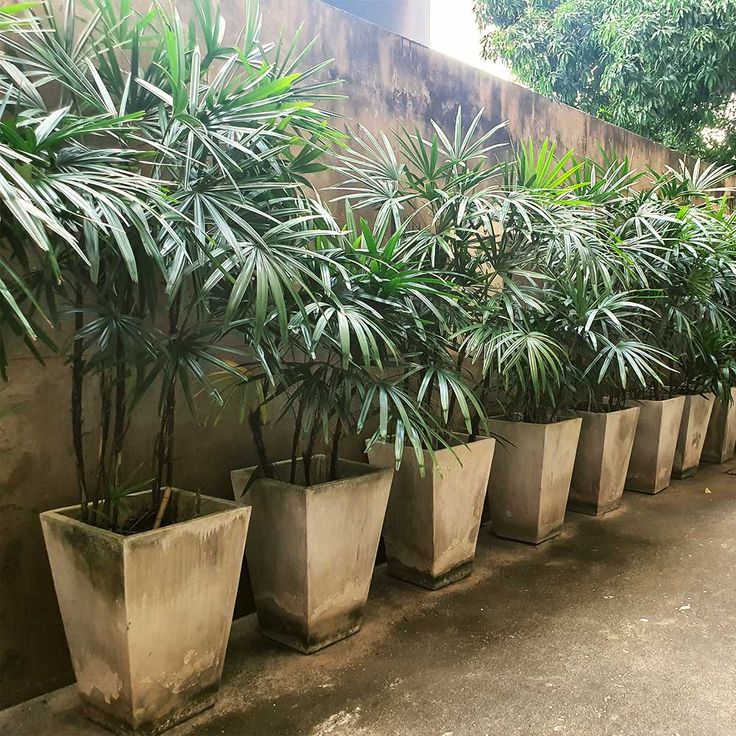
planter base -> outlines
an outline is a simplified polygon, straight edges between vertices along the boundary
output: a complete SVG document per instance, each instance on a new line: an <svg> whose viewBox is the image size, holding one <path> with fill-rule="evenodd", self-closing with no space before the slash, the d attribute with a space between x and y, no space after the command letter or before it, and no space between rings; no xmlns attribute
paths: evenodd
<svg viewBox="0 0 736 736"><path fill-rule="evenodd" d="M394 470L377 468L362 463L338 460L336 480L328 480L329 459L322 455L313 457L313 485L305 484L303 461L298 461L294 483L279 479L292 477L290 460L274 464L275 478L257 478L243 498L253 509L253 524L246 548L246 553L260 630L266 637L308 655L356 633L360 628L375 562L378 544ZM248 485L255 468L231 472L236 499Z"/></svg>
<svg viewBox="0 0 736 736"><path fill-rule="evenodd" d="M297 623L292 627L287 626L281 617L276 618L258 613L258 620L259 630L262 635L271 640L289 647L307 655L312 654L351 636L360 630L362 623L362 610L356 610L355 612L332 621L328 632L321 636L313 632L305 636L302 626Z"/></svg>
<svg viewBox="0 0 736 736"><path fill-rule="evenodd" d="M698 466L680 471L673 471L672 476L674 478L680 480L686 479L695 476L698 470Z"/></svg>
<svg viewBox="0 0 736 736"><path fill-rule="evenodd" d="M492 530L494 535L502 539L519 542L530 545L537 546L558 536L562 531L564 524L561 524L549 530L544 534L535 537L529 535L525 531L521 530L516 531L505 526L501 528L497 528L492 525Z"/></svg>
<svg viewBox="0 0 736 736"><path fill-rule="evenodd" d="M133 728L128 724L118 720L101 710L85 702L83 706L84 715L90 720L100 725L118 736L157 736L182 723L213 706L216 701L218 687L207 693L202 693L195 697L186 705L169 714L164 718Z"/></svg>
<svg viewBox="0 0 736 736"><path fill-rule="evenodd" d="M659 493L669 487L674 463L677 443L685 401L685 395L663 400L641 400L626 402L630 406L640 406L641 410L626 479L625 490L652 495Z"/></svg>
<svg viewBox="0 0 736 736"><path fill-rule="evenodd" d="M400 469L395 474L383 528L388 571L391 576L431 590L442 588L471 574L488 480L495 449L495 439L479 438L466 444L438 450L433 456L425 451L424 460L425 473L421 473L414 454L406 450ZM371 463L388 468L395 467L394 444L376 442L367 450Z"/></svg>
<svg viewBox="0 0 736 736"><path fill-rule="evenodd" d="M446 586L470 576L472 572L473 563L472 559L458 565L439 575L433 575L429 572L410 568L393 559L387 559L387 573L392 577L431 590L438 590Z"/></svg>
<svg viewBox="0 0 736 736"><path fill-rule="evenodd" d="M621 499L620 497L607 504L601 505L594 502L569 498L567 506L568 510L582 514L594 516L602 516L619 508L621 504Z"/></svg>
<svg viewBox="0 0 736 736"><path fill-rule="evenodd" d="M700 462L708 427L714 404L715 396L712 394L694 395L686 395L681 423L679 431L672 473L672 477L680 479L690 477L696 473Z"/></svg>
<svg viewBox="0 0 736 736"><path fill-rule="evenodd" d="M731 393L731 402L721 399L716 400L709 423L701 458L702 462L717 464L722 464L734 456L734 447L736 443L736 388L732 388Z"/></svg>
<svg viewBox="0 0 736 736"><path fill-rule="evenodd" d="M493 534L502 538L537 545L556 536L562 531L582 420L577 417L550 424L536 424L490 419L489 426L493 434L504 439L497 446L490 477L489 500Z"/></svg>
<svg viewBox="0 0 736 736"><path fill-rule="evenodd" d="M579 411L575 414L583 419L570 489L567 508L575 512L596 516L605 514L619 507L622 497L640 411L638 407L608 412L595 412Z"/></svg>
<svg viewBox="0 0 736 736"><path fill-rule="evenodd" d="M90 719L123 736L155 736L213 705L221 678L251 509L200 494L174 489L180 522L128 537L81 522L78 506L41 513L41 521L79 693L84 710ZM130 495L120 513L121 524L136 517L151 504L150 491Z"/></svg>

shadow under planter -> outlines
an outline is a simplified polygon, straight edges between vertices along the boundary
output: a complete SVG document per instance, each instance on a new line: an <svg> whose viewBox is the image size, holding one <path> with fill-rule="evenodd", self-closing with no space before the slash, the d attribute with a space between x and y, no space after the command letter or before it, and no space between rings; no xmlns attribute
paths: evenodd
<svg viewBox="0 0 736 736"><path fill-rule="evenodd" d="M630 406L640 406L641 410L625 485L626 490L650 494L656 494L669 487L674 462L675 452L685 400L684 396L661 400L632 400L626 403Z"/></svg>
<svg viewBox="0 0 736 736"><path fill-rule="evenodd" d="M734 456L734 450L736 443L736 388L731 388L731 401L716 398L711 416L701 458L703 462L714 463L722 463Z"/></svg>
<svg viewBox="0 0 736 736"><path fill-rule="evenodd" d="M376 468L363 463L341 460L337 464L337 480L328 481L328 458L320 454L312 459L312 485L305 486L303 459L298 461L294 483L290 482L291 460L274 463L277 478L260 477L250 482L256 467L231 472L235 498L239 500L245 490L243 501L253 509L253 522L246 549L246 554L260 630L265 636L308 654L316 651L359 631L368 594L394 469Z"/></svg>
<svg viewBox="0 0 736 736"><path fill-rule="evenodd" d="M226 501L175 489L180 516L191 519L128 537L81 522L79 506L41 513L41 522L81 701L87 716L118 734L156 735L212 705L219 687L226 650L251 509ZM126 512L130 517L150 502L150 491L128 497L134 502Z"/></svg>
<svg viewBox="0 0 736 736"><path fill-rule="evenodd" d="M441 449L435 453L435 463L428 451L424 453L424 477L412 448L405 448L400 468L394 477L383 529L386 551L388 572L394 577L434 590L466 577L471 574L495 444L495 439L485 438L463 445ZM367 451L371 464L386 467L394 467L394 444L377 442Z"/></svg>
<svg viewBox="0 0 736 736"><path fill-rule="evenodd" d="M575 413L582 421L567 507L573 511L593 515L602 515L619 507L622 497L640 411L639 407L632 407L621 410L605 413L579 411Z"/></svg>
<svg viewBox="0 0 736 736"><path fill-rule="evenodd" d="M538 544L559 534L563 525L582 419L574 418L550 424L535 424L489 419L489 429L498 439L492 466L489 487L489 505L493 532L500 537L533 544Z"/></svg>
<svg viewBox="0 0 736 736"><path fill-rule="evenodd" d="M695 474L699 465L714 404L715 397L712 393L702 395L694 394L685 396L682 419L680 425L672 473L673 477L681 479L689 477Z"/></svg>

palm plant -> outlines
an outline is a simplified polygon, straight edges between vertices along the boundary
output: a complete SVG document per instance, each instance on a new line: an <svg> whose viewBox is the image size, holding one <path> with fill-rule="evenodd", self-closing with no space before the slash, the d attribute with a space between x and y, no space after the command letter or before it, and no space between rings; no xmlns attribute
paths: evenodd
<svg viewBox="0 0 736 736"><path fill-rule="evenodd" d="M732 351L712 352L712 347L724 337L726 346L733 331L733 303L729 285L733 280L734 258L733 219L729 212L719 184L730 173L725 168L712 166L701 169L699 162L690 170L683 163L679 170L670 170L655 176L650 187L642 192L632 192L618 213L615 229L623 253L632 264L632 273L639 284L648 289L650 313L642 322L641 329L649 329L655 345L672 355L658 378L642 388L642 396L658 398L662 390L671 396L679 393L694 394L712 391L720 395L728 392L729 375L732 361Z"/></svg>
<svg viewBox="0 0 736 736"><path fill-rule="evenodd" d="M287 340L282 340L275 311L271 317L268 342L271 347L251 362L238 366L246 380L238 383L225 376L228 396L245 400L259 460L260 476L275 477L278 473L261 435L264 408L280 405L280 419L290 414L294 419L289 482L295 482L300 454L304 483L313 483L313 458L321 446L329 450L328 481L336 478L341 437L368 432L370 441L394 439L396 466L400 464L405 444L411 445L421 468L424 464L424 449L431 451L447 445L452 401L456 402L469 430L471 412L480 409L465 377L457 371L437 324L460 309L457 296L441 277L423 267L414 249L404 241L401 230L389 236L385 228L373 231L365 220L357 221L348 207L345 228L331 235L318 237L312 250L303 252L303 266L314 274L291 310ZM247 397L248 386L258 388Z"/></svg>
<svg viewBox="0 0 736 736"><path fill-rule="evenodd" d="M168 15L157 6L141 15L108 0L94 0L86 16L81 5L69 0L60 16L49 1L35 14L21 14L11 27L1 65L4 112L0 143L12 149L14 165L3 165L3 236L15 245L9 257L24 275L14 279L14 302L6 298L4 325L34 338L33 321L47 315L57 323L72 315L74 335L67 353L72 367L72 424L83 517L101 525L115 524L115 502L122 493L122 448L131 413L154 386L159 390L159 427L154 445L152 506L140 524L159 523L173 483L174 421L178 393L193 410L199 390L220 401L221 395L208 377L208 368L231 370L221 341L236 317L250 320L256 348L274 306L283 333L288 323L284 293L297 296L302 283L299 255L304 244L316 236L319 207L304 194L305 176L319 168L318 155L337 138L319 104L329 93L313 77L322 65L296 72L305 54L292 45L262 46L258 8L250 3L239 48L224 43L225 20L208 0L197 1L191 34L176 14ZM100 390L100 442L96 472L88 474L83 437L83 397L90 373L97 377ZM35 230L19 209L28 202L40 212Z"/></svg>
<svg viewBox="0 0 736 736"><path fill-rule="evenodd" d="M347 192L340 196L356 208L373 208L376 213L376 227L393 227L420 263L434 270L456 293L460 308L436 324L445 344L443 350L455 355L456 370L461 373L467 369L466 353L468 346L459 336L483 303L510 295L528 300L527 307L535 306L530 292L520 289L517 283L529 275L526 270L542 240L558 227L558 221L549 214L549 202L539 194L522 188L512 190L505 184L509 166L501 160L493 158L505 144L493 142L500 128L482 131L482 110L466 127L459 109L453 131L446 132L433 123L433 135L427 139L419 131L395 133L393 142L384 136L380 142L365 130L354 149L339 159L336 168L344 177L338 189ZM470 437L478 433L485 412L474 411ZM533 219L541 224L535 231L528 227ZM450 415L456 408L456 401L449 399Z"/></svg>
<svg viewBox="0 0 736 736"><path fill-rule="evenodd" d="M632 383L644 385L664 368L665 353L648 344L640 319L650 313L645 297L626 282L630 268L607 224L612 209L636 179L624 165L611 161L600 167L588 161L576 162L570 151L558 158L553 147L546 142L536 150L532 143L519 147L504 168L504 187L513 197L531 198L537 207L527 208L528 220L504 227L505 236L517 242L533 241L532 250L506 246L503 267L512 275L504 280L504 288L491 295L481 307L477 322L464 331L466 351L482 364L487 400L492 396L497 406L489 406L490 411L529 422L556 422L561 413L575 408L602 409L619 407Z"/></svg>

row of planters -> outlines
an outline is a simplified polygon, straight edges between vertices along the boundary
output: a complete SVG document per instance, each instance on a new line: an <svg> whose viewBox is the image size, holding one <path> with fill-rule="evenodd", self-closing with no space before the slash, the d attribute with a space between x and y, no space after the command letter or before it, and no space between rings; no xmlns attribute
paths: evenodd
<svg viewBox="0 0 736 736"><path fill-rule="evenodd" d="M22 339L38 357L55 350L70 364L71 436L80 503L41 515L44 534L81 698L89 716L118 733L158 733L212 704L219 685L244 548L263 634L308 654L359 630L381 534L391 575L433 589L470 575L485 503L496 535L537 544L560 532L567 507L598 515L617 507L624 488L655 494L705 461L724 462L736 444L736 226L723 194L724 169L697 166L643 177L621 160L579 161L548 146L500 150L504 131L483 129L483 114L428 137L404 131L390 139L359 131L347 138L337 133L323 107L335 93L298 44L262 44L258 8L249 4L238 47L226 45L224 18L208 0L196 0L189 24L157 7L139 16L112 0L96 0L55 17L52 6L10 6L0 13L5 48L0 59L0 205L2 338ZM256 466L232 472L234 502L176 488L176 421L188 409L201 418L216 410L239 411ZM129 435L143 430L156 406L149 473L133 466L125 451ZM340 186L329 209L310 186L310 176L329 167ZM222 441L216 422L201 432L205 452ZM342 448L364 440L367 456L357 461ZM275 425L286 439L277 447L266 440Z"/></svg>

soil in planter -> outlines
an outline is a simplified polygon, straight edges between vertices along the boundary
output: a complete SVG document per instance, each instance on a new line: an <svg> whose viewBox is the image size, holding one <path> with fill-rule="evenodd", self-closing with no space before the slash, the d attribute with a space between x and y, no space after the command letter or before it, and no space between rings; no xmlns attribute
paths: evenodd
<svg viewBox="0 0 736 736"><path fill-rule="evenodd" d="M165 489L160 507L152 507L146 493L143 499L137 494L126 497L117 503L112 523L108 518L102 518L95 522L95 510L90 506L89 510L90 516L88 523L97 528L105 529L124 536L130 536L188 521L203 515L201 497L199 493L192 494L181 494L173 488L167 497ZM161 520L156 524L160 512Z"/></svg>

